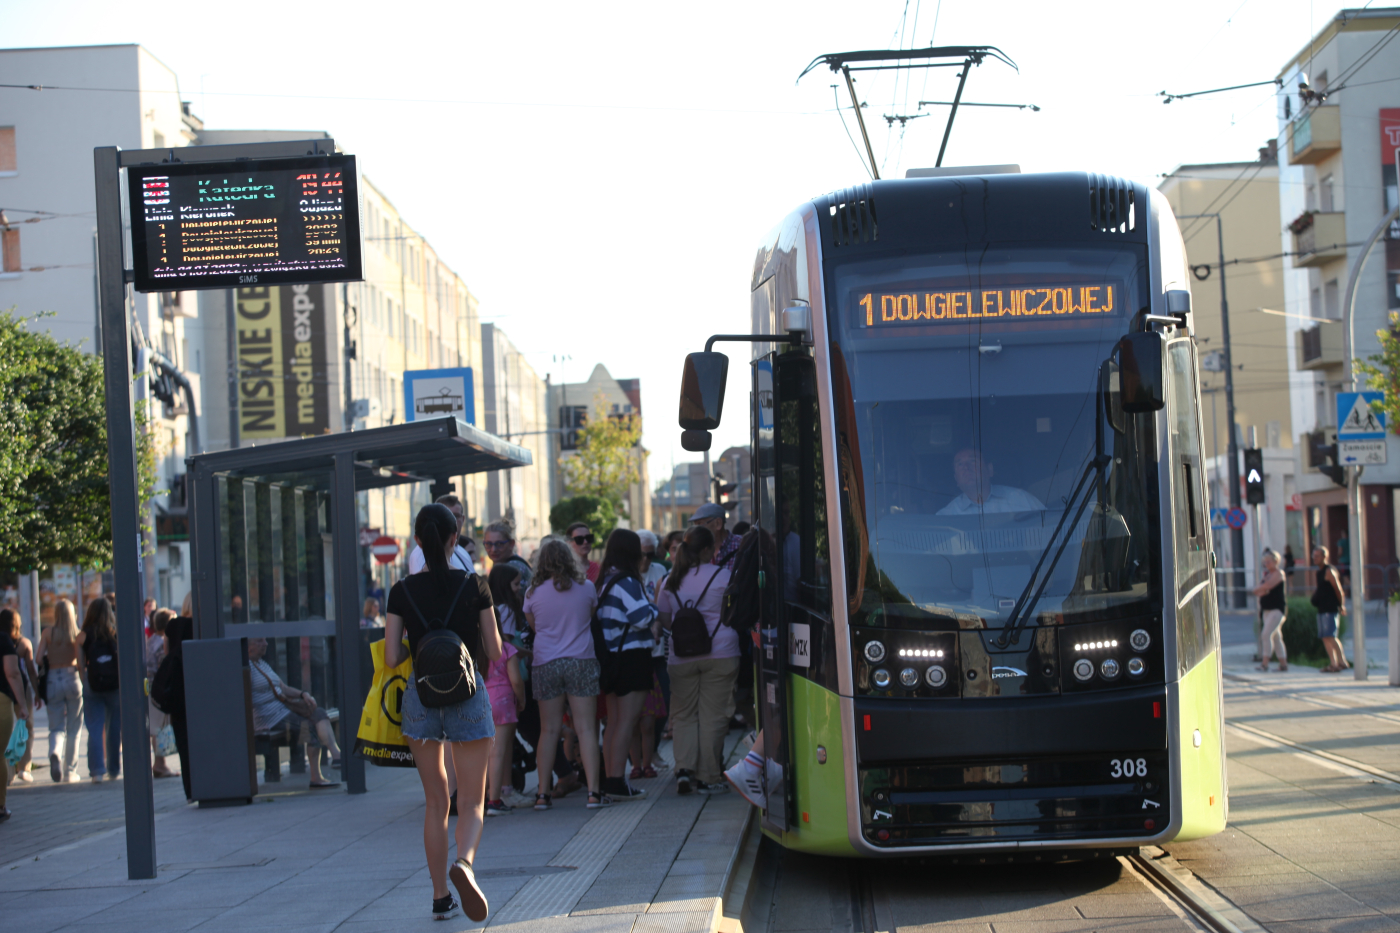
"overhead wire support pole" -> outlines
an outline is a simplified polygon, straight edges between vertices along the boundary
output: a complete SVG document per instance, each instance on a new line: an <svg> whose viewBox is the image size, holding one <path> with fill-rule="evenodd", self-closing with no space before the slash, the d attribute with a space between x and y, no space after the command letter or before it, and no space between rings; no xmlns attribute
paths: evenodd
<svg viewBox="0 0 1400 933"><path fill-rule="evenodd" d="M865 123L863 119L862 109L854 88L854 83L848 67L842 66L841 70L846 82L870 164L870 168L873 180L879 180L880 176Z"/></svg>
<svg viewBox="0 0 1400 933"><path fill-rule="evenodd" d="M1347 467L1348 532L1351 572L1354 678L1359 681L1368 679L1368 661L1366 650L1364 535L1366 530L1362 515L1360 476L1364 466ZM1400 206L1389 211L1372 232L1350 272L1344 304L1346 319L1344 352L1345 382L1352 391L1359 391L1353 359L1355 355L1355 305L1357 288L1362 270L1375 246L1388 226L1400 216Z"/></svg>
<svg viewBox="0 0 1400 933"><path fill-rule="evenodd" d="M1217 226L1218 256L1220 266L1221 318L1224 365L1224 386L1227 410L1227 466L1229 503L1232 510L1241 508L1239 453L1234 395L1232 353L1223 244L1223 226L1220 212L1191 215L1177 215L1177 219L1198 219L1214 217ZM1230 603L1235 608L1242 608L1246 606L1244 529L1232 527L1230 533L1233 570L1230 575Z"/></svg>

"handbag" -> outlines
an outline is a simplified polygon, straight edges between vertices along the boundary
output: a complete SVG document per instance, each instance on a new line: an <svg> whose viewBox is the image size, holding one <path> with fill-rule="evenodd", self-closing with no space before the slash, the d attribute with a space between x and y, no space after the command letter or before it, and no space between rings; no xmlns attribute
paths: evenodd
<svg viewBox="0 0 1400 933"><path fill-rule="evenodd" d="M156 737L156 754L163 757L177 755L178 751L173 726L167 722L159 731Z"/></svg>
<svg viewBox="0 0 1400 933"><path fill-rule="evenodd" d="M361 716L353 751L354 756L377 766L413 768L415 764L412 753L402 734L402 699L409 677L413 676L412 659L407 657L395 668L387 668L385 662L385 641L381 638L370 645L374 668L374 674Z"/></svg>
<svg viewBox="0 0 1400 933"><path fill-rule="evenodd" d="M24 756L29 740L29 729L25 720L17 720L5 751L5 760L10 768L14 768Z"/></svg>
<svg viewBox="0 0 1400 933"><path fill-rule="evenodd" d="M677 658L689 658L711 653L713 646L713 637L720 623L716 622L715 630L711 630L706 624L702 614L696 606L702 600L717 577L720 571L724 569L722 565L717 567L697 599L687 603L673 615L671 628L672 646Z"/></svg>
<svg viewBox="0 0 1400 933"><path fill-rule="evenodd" d="M278 688L271 678L263 668L266 662L255 662L251 666L259 672L267 682L275 698L294 714L307 721L312 721L317 708L315 704L308 701L304 693L296 698L287 698Z"/></svg>

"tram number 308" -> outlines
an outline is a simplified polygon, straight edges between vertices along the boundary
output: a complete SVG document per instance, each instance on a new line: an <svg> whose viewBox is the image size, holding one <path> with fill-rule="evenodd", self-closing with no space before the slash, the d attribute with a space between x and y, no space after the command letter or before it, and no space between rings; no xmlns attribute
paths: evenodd
<svg viewBox="0 0 1400 933"><path fill-rule="evenodd" d="M1147 777L1147 763L1145 758L1132 759L1126 758L1124 759L1114 759L1110 760L1111 772L1111 777L1115 778L1126 777Z"/></svg>

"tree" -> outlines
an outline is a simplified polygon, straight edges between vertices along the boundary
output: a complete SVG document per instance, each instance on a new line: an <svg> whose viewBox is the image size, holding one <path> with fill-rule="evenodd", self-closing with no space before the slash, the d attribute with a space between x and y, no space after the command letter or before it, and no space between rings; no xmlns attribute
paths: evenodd
<svg viewBox="0 0 1400 933"><path fill-rule="evenodd" d="M560 465L566 486L577 496L593 496L608 500L616 511L622 510L629 485L640 479L639 458L646 453L640 448L641 430L639 419L634 415L611 416L607 412L604 398L600 392L595 398L593 415L578 432L578 449L574 456L562 460Z"/></svg>
<svg viewBox="0 0 1400 933"><path fill-rule="evenodd" d="M1366 361L1355 360L1353 365L1357 373L1364 378L1366 388L1384 392L1380 407L1387 417L1387 424L1394 430L1400 427L1400 312L1391 312L1389 316L1389 327L1376 331L1381 347L1381 353L1369 357Z"/></svg>
<svg viewBox="0 0 1400 933"><path fill-rule="evenodd" d="M584 495L562 499L551 508L549 517L552 529L557 533L563 533L572 525L579 522L586 524L595 535L595 546L602 546L617 524L617 513L611 501L601 497Z"/></svg>
<svg viewBox="0 0 1400 933"><path fill-rule="evenodd" d="M0 567L26 572L58 563L71 563L90 568L110 565L112 553L110 497L102 359L28 328L31 319L16 318L12 312L0 312ZM143 407L137 406L137 451L141 501L147 501L154 492L155 456Z"/></svg>

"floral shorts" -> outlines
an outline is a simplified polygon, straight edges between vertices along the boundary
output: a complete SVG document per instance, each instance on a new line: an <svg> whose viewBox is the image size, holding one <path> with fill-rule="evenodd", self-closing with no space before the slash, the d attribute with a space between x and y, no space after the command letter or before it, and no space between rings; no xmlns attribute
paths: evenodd
<svg viewBox="0 0 1400 933"><path fill-rule="evenodd" d="M402 697L402 732L405 737L416 740L463 742L473 741L494 736L495 730L488 693L483 680L478 672L476 693L469 699L449 706L433 708L424 707L418 696L413 677L409 678Z"/></svg>
<svg viewBox="0 0 1400 933"><path fill-rule="evenodd" d="M551 700L563 695L578 697L597 696L600 692L600 665L596 659L560 658L532 667L531 686L534 698L538 701Z"/></svg>

